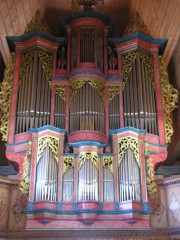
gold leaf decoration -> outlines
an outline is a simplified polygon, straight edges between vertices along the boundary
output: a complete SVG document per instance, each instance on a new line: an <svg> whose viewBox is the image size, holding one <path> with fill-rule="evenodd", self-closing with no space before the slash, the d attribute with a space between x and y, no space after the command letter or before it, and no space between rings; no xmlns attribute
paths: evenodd
<svg viewBox="0 0 180 240"><path fill-rule="evenodd" d="M53 54L50 52L43 49L39 49L37 48L26 52L22 54L21 59L20 68L19 85L20 86L25 78L28 72L29 67L30 69L30 64L36 53L37 53L41 61L43 69L45 73L46 79L48 82L50 86L51 84L52 77L53 61Z"/></svg>
<svg viewBox="0 0 180 240"><path fill-rule="evenodd" d="M59 143L59 139L57 138L52 137L48 136L49 137L44 137L39 139L38 142L38 155L37 164L42 156L43 152L43 150L47 147L45 146L49 146L52 151L53 155L53 156L58 164L59 159L58 161L58 155Z"/></svg>
<svg viewBox="0 0 180 240"><path fill-rule="evenodd" d="M2 111L2 115L1 122L0 131L2 134L2 140L7 141L8 139L8 133L9 121L10 109L11 101L12 87L14 75L15 56L15 55L16 54L12 53L9 60L8 60L6 72L5 77L3 81L0 86L0 106Z"/></svg>
<svg viewBox="0 0 180 240"><path fill-rule="evenodd" d="M137 162L139 167L140 167L139 150L139 148L138 139L134 138L129 136L130 137L126 137L118 139L118 165L119 163L119 166L122 161L124 157L125 152L128 148L132 149L132 150L134 154L134 156Z"/></svg>
<svg viewBox="0 0 180 240"><path fill-rule="evenodd" d="M124 35L127 35L132 33L139 32L146 33L144 34L150 35L150 34L149 30L148 30L146 25L144 24L143 20L138 12L137 12L134 17L133 21L131 22L129 26L126 27Z"/></svg>
<svg viewBox="0 0 180 240"><path fill-rule="evenodd" d="M114 172L113 169L113 157L111 156L107 156L109 157L104 157L103 160L103 166L109 170L109 172L113 173Z"/></svg>
<svg viewBox="0 0 180 240"><path fill-rule="evenodd" d="M20 189L21 193L25 194L27 195L29 191L29 179L30 181L29 177L30 173L29 174L30 160L32 142L30 140L28 147L28 151L26 153L23 163L23 170L22 179L20 183Z"/></svg>
<svg viewBox="0 0 180 240"><path fill-rule="evenodd" d="M171 113L174 109L175 108L177 103L178 103L178 90L177 90L170 84L169 83L168 75L166 66L161 56L159 56L160 70L160 77L162 93L163 108L165 125L165 131L166 143L170 143L171 141L171 137L173 133L172 120Z"/></svg>
<svg viewBox="0 0 180 240"><path fill-rule="evenodd" d="M28 25L27 26L25 30L25 33L30 32L34 30L38 30L46 33L51 34L51 30L46 24L41 21L40 15L40 11L38 9Z"/></svg>
<svg viewBox="0 0 180 240"><path fill-rule="evenodd" d="M67 173L69 170L70 169L74 166L74 157L70 156L67 156L63 158L64 162L63 160L63 173Z"/></svg>
<svg viewBox="0 0 180 240"><path fill-rule="evenodd" d="M119 94L119 86L117 85L110 85L108 86L109 94L109 103L112 99L113 100L114 97L118 94Z"/></svg>
<svg viewBox="0 0 180 240"><path fill-rule="evenodd" d="M56 93L60 96L58 97L62 97L60 98L65 101L66 95L66 85L64 84L56 84Z"/></svg>
<svg viewBox="0 0 180 240"><path fill-rule="evenodd" d="M82 87L86 82L92 86L94 88L95 88L102 99L103 103L104 101L104 83L96 79L86 78L79 78L71 82L70 86L71 92L70 99L72 100L76 93L77 93L78 89Z"/></svg>
<svg viewBox="0 0 180 240"><path fill-rule="evenodd" d="M129 51L122 54L122 74L124 82L125 83L128 81L129 73L132 69L133 64L135 60L136 59L138 54L144 65L147 72L148 77L151 82L154 88L154 76L153 61L151 53L149 53L139 49L134 49L136 50Z"/></svg>
<svg viewBox="0 0 180 240"><path fill-rule="evenodd" d="M78 157L79 161L79 170L85 162L87 160L91 160L91 161L95 166L98 170L98 154L95 152L81 152Z"/></svg>

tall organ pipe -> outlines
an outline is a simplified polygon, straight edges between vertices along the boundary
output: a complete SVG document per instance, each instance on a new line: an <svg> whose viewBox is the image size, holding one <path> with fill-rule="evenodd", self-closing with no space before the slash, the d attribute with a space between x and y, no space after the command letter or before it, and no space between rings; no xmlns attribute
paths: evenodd
<svg viewBox="0 0 180 240"><path fill-rule="evenodd" d="M30 128L36 128L45 125L49 124L50 116L50 107L51 91L43 71L42 65L37 53L36 52L34 58L30 65L28 72L19 89L18 101L17 106L17 116L16 133L20 133L24 132L29 131Z"/></svg>
<svg viewBox="0 0 180 240"><path fill-rule="evenodd" d="M158 135L157 120L156 104L155 91L148 77L148 75L144 65L140 58L138 53L137 56L132 66L132 69L129 74L129 77L126 83L123 93L123 102L124 116L124 120L125 126L131 126L140 129L146 129L148 133Z"/></svg>
<svg viewBox="0 0 180 240"><path fill-rule="evenodd" d="M101 98L95 89L91 87L88 83L85 83L77 92L73 99L72 100L70 107L70 134L74 131L83 130L90 130L99 131L103 133L104 133L105 129L105 125L104 122L105 120L104 105Z"/></svg>

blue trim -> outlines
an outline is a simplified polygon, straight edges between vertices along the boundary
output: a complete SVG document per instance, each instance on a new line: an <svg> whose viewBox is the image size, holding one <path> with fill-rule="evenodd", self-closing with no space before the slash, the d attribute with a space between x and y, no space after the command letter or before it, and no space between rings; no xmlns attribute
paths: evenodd
<svg viewBox="0 0 180 240"><path fill-rule="evenodd" d="M65 129L61 129L50 125L46 125L44 126L43 126L39 128L31 128L30 131L32 133L38 133L46 130L50 130L58 133L63 133L63 134L67 133L67 130Z"/></svg>
<svg viewBox="0 0 180 240"><path fill-rule="evenodd" d="M101 142L91 140L93 141L90 140L90 141L81 140L81 141L69 143L68 145L73 147L74 148L78 148L84 146L95 146L99 148L103 148L107 145Z"/></svg>
<svg viewBox="0 0 180 240"><path fill-rule="evenodd" d="M153 38L150 36L140 32L135 32L137 33L133 33L125 36L121 38L109 38L108 40L110 44L115 44L122 43L138 38L145 41L150 43L152 44L156 44L160 45L159 49L159 53L162 55L164 51L168 40L166 39L157 39Z"/></svg>
<svg viewBox="0 0 180 240"><path fill-rule="evenodd" d="M140 134L144 134L145 135L147 131L146 130L138 129L128 126L129 127L119 128L121 129L111 130L109 131L110 135L121 133L128 132L129 131L134 132Z"/></svg>
<svg viewBox="0 0 180 240"><path fill-rule="evenodd" d="M5 146L9 147L14 146L23 145L24 144L28 144L29 143L29 139L28 141L26 141L15 143L5 143Z"/></svg>
<svg viewBox="0 0 180 240"><path fill-rule="evenodd" d="M70 78L77 75L82 75L86 74L86 75L90 74L94 74L98 76L100 76L105 79L107 79L107 78L104 74L94 71L82 71L82 68L80 68L79 71L75 72L70 74L68 78Z"/></svg>

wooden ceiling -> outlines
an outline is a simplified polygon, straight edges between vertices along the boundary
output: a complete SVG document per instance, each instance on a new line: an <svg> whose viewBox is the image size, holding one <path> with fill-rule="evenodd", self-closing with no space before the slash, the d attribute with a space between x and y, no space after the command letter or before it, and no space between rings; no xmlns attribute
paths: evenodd
<svg viewBox="0 0 180 240"><path fill-rule="evenodd" d="M125 28L138 10L140 14L152 36L156 38L168 38L168 43L164 55L164 61L168 64L180 35L180 0L104 0L105 8L105 14L115 22L115 36L122 36ZM24 34L23 33L26 27L35 13L37 9L39 9L43 20L51 27L57 30L58 22L68 17L71 13L71 0L4 0L0 0L0 50L6 65L9 55L9 51L6 40L6 35L12 36Z"/></svg>

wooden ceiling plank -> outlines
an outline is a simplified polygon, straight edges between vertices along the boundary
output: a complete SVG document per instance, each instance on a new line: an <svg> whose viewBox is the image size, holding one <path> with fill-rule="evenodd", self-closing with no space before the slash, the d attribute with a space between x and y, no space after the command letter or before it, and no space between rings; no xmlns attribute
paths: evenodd
<svg viewBox="0 0 180 240"><path fill-rule="evenodd" d="M7 0L7 4L9 11L9 13L11 17L12 24L14 31L15 35L19 35L21 31L20 30L20 23L16 8L15 3L15 1L13 0L14 1L10 0Z"/></svg>
<svg viewBox="0 0 180 240"><path fill-rule="evenodd" d="M21 1L17 0L15 0L15 3L18 16L20 24L20 27L19 25L21 32L22 35L25 29L27 24L26 21L23 8L22 3Z"/></svg>
<svg viewBox="0 0 180 240"><path fill-rule="evenodd" d="M160 31L163 21L165 25L165 22L162 20L164 20L165 14L168 6L169 0L160 0L159 8L157 14L156 19L153 29L154 30L150 33L152 33L152 36L159 37L159 35Z"/></svg>
<svg viewBox="0 0 180 240"><path fill-rule="evenodd" d="M164 62L165 60L166 65L168 65L170 60L175 48L177 43L180 36L180 29L178 25L176 33L173 37L173 40L170 39L170 40L167 45L165 52L163 56Z"/></svg>
<svg viewBox="0 0 180 240"><path fill-rule="evenodd" d="M146 4L146 6L144 10L143 16L143 20L147 27L148 27L147 22L148 24L148 21L151 11L154 1L155 0L147 0L149 1L145 0L144 1Z"/></svg>
<svg viewBox="0 0 180 240"><path fill-rule="evenodd" d="M131 0L130 6L130 10L131 20L132 20L134 16L138 9L140 0Z"/></svg>
<svg viewBox="0 0 180 240"><path fill-rule="evenodd" d="M31 13L30 9L29 2L28 0L22 0L22 5L25 17L26 21L26 25L30 23L29 22L31 21Z"/></svg>
<svg viewBox="0 0 180 240"><path fill-rule="evenodd" d="M11 18L9 14L9 12L6 1L5 0L1 0L0 3L0 9L2 9L2 11L1 12L4 23L6 29L7 35L15 35L14 30L12 24Z"/></svg>
<svg viewBox="0 0 180 240"><path fill-rule="evenodd" d="M0 34L0 51L2 55L5 65L6 65L8 60L8 55L7 57L6 51L3 45L2 41L4 37L4 35L1 36Z"/></svg>
<svg viewBox="0 0 180 240"><path fill-rule="evenodd" d="M164 18L163 23L160 30L159 35L159 37L163 37L167 35L166 34L168 30L171 23L171 21L175 12L176 6L177 8L178 2L176 1L169 1L169 4L166 10L166 12Z"/></svg>
<svg viewBox="0 0 180 240"><path fill-rule="evenodd" d="M148 29L150 32L151 33L153 32L154 26L156 20L157 14L159 7L160 0L155 0L153 3L149 17L147 24Z"/></svg>
<svg viewBox="0 0 180 240"><path fill-rule="evenodd" d="M3 59L6 65L7 63L7 62L10 56L10 53L8 45L6 39L6 34L1 34L0 36L1 42L0 46L1 45L0 49L1 47L5 50L3 51L2 49L2 55L3 53L4 51L5 53L5 55L3 55Z"/></svg>

